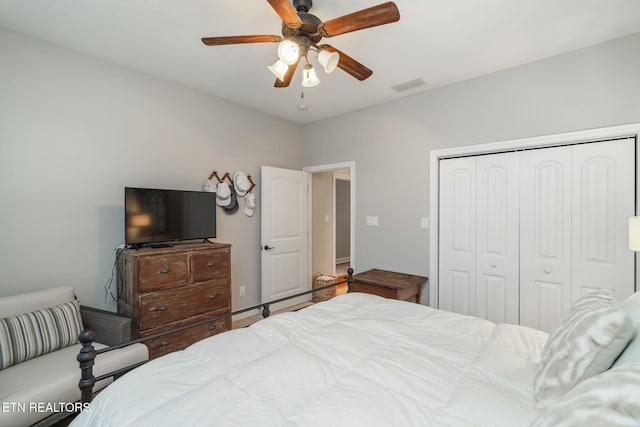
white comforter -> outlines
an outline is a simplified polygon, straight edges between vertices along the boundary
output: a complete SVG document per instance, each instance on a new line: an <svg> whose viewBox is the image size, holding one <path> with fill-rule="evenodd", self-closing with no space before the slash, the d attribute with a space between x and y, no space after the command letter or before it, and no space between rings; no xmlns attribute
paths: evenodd
<svg viewBox="0 0 640 427"><path fill-rule="evenodd" d="M538 415L531 396L534 371L548 334L521 326L502 324L432 309L418 304L385 299L367 294L355 293L341 296L294 313L276 315L246 328L232 331L203 340L184 350L161 357L127 374L97 396L88 412L83 413L74 421L73 426L293 426L493 426L526 426Z"/></svg>

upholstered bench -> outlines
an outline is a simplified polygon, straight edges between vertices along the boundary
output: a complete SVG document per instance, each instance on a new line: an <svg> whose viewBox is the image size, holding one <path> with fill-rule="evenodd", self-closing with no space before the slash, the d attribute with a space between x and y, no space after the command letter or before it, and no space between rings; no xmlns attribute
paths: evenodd
<svg viewBox="0 0 640 427"><path fill-rule="evenodd" d="M79 332L86 328L93 329L96 333L95 349L131 340L132 320L110 312L79 306L72 287L61 287L38 292L0 298L0 403L0 426L26 426L41 422L41 426L52 424L65 416L61 410L80 399L78 384L80 377L79 363L76 358L81 347L77 338ZM99 355L94 366L94 375L100 375L148 359L148 349L142 344L136 344ZM94 391L105 387L112 380L105 380L95 386Z"/></svg>

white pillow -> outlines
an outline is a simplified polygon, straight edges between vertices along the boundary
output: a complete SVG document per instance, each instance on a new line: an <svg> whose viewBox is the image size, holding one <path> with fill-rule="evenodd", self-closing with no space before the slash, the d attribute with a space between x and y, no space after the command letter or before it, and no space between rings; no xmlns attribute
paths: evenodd
<svg viewBox="0 0 640 427"><path fill-rule="evenodd" d="M640 363L630 363L618 368L614 368L587 380L579 384L553 404L532 423L529 427L591 427L632 426L636 427L640 425Z"/></svg>
<svg viewBox="0 0 640 427"><path fill-rule="evenodd" d="M634 326L634 334L626 347L622 353L614 363L613 367L617 367L627 363L640 362L640 292L636 292L636 293L625 299L620 304L630 318Z"/></svg>
<svg viewBox="0 0 640 427"><path fill-rule="evenodd" d="M633 334L633 326L630 319L608 291L596 291L587 294L577 300L571 308L563 316L559 325L550 336L542 351L540 364L534 380L534 399L543 406L549 406L577 384L608 369L624 348Z"/></svg>

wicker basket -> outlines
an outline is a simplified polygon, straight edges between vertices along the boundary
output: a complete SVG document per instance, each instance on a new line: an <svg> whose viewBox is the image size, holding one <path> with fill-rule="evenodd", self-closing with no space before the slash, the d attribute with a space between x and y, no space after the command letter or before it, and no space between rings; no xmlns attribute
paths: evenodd
<svg viewBox="0 0 640 427"><path fill-rule="evenodd" d="M335 283L337 278L335 276L331 275L315 274L313 282L313 289L315 289L329 285ZM313 302L318 302L330 299L336 296L336 288L335 286L315 292L313 292Z"/></svg>

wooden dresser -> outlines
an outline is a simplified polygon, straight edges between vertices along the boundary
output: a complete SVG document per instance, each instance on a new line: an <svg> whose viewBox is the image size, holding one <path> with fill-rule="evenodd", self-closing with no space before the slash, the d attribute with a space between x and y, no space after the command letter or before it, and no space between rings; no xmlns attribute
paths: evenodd
<svg viewBox="0 0 640 427"><path fill-rule="evenodd" d="M212 244L185 244L167 248L155 248L129 249L122 251L118 258L118 288L119 294L118 313L136 318L138 337L147 336L231 312L231 300L230 245L218 243ZM151 359L189 345L201 339L231 329L231 319L227 318L211 323L188 329L145 342L150 352Z"/></svg>

